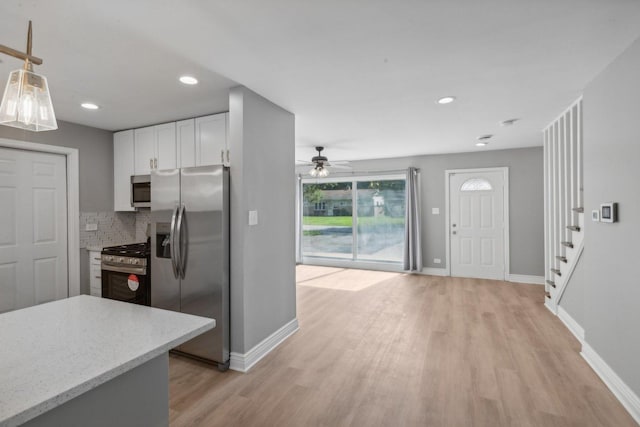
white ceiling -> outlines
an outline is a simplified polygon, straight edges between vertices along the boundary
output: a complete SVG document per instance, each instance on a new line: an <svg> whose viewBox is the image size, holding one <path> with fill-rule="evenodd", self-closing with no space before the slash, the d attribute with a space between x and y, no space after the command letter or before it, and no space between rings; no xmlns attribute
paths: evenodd
<svg viewBox="0 0 640 427"><path fill-rule="evenodd" d="M48 77L58 119L106 129L118 130L227 110L228 88L241 83L296 114L297 159L308 159L314 154L313 145L324 145L329 159L357 159L478 150L474 145L477 136L488 133L496 135L486 150L541 145L540 130L582 93L584 86L640 35L640 1L634 0L326 0L320 1L284 0L127 0L91 1L71 0L1 0L0 5L0 43L23 50L28 18L34 21L34 53L46 62L35 69ZM21 62L3 55L0 59L0 82ZM178 84L177 76L188 73L197 76L202 83L192 88ZM447 106L435 105L436 98L454 94L459 100ZM88 112L78 106L83 101L93 101L103 108ZM500 120L522 118L514 127L499 127Z"/></svg>

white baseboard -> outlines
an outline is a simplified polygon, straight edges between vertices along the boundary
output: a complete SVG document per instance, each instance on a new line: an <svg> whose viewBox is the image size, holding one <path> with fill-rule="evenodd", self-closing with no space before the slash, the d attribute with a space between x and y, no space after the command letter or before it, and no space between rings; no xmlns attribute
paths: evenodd
<svg viewBox="0 0 640 427"><path fill-rule="evenodd" d="M573 319L569 313L560 306L557 306L557 315L573 335L577 338L580 343L584 344L584 339L585 333L583 328Z"/></svg>
<svg viewBox="0 0 640 427"><path fill-rule="evenodd" d="M544 276L525 275L517 274L507 274L506 277L506 281L518 283L532 284L545 285L545 280Z"/></svg>
<svg viewBox="0 0 640 427"><path fill-rule="evenodd" d="M640 399L596 352L584 341L582 349L581 355L598 375L630 414L639 425L640 423Z"/></svg>
<svg viewBox="0 0 640 427"><path fill-rule="evenodd" d="M436 276L450 276L447 272L446 268L425 267L421 270L420 274Z"/></svg>
<svg viewBox="0 0 640 427"><path fill-rule="evenodd" d="M230 352L230 364L229 369L245 373L254 365L273 350L280 344L299 329L297 318L295 318L289 322L259 343L247 352L243 354L234 352Z"/></svg>

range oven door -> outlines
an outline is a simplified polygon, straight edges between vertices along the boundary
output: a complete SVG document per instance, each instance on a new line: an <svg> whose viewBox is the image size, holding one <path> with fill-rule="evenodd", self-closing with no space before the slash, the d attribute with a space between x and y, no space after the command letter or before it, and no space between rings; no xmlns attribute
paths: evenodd
<svg viewBox="0 0 640 427"><path fill-rule="evenodd" d="M145 268L127 267L114 267L102 264L102 296L106 298L143 305L150 305L150 286L148 277Z"/></svg>

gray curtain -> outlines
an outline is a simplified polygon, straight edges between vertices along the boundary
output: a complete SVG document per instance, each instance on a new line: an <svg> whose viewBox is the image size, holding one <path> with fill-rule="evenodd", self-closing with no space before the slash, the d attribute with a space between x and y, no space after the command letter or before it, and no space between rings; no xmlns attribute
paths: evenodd
<svg viewBox="0 0 640 427"><path fill-rule="evenodd" d="M420 201L419 170L415 168L409 168L407 171L405 207L405 236L404 259L404 270L411 272L420 272L422 268L421 231L421 218L420 209L421 203Z"/></svg>
<svg viewBox="0 0 640 427"><path fill-rule="evenodd" d="M296 184L296 225L295 223L296 231L296 264L302 264L302 221L303 199L302 176L298 174Z"/></svg>

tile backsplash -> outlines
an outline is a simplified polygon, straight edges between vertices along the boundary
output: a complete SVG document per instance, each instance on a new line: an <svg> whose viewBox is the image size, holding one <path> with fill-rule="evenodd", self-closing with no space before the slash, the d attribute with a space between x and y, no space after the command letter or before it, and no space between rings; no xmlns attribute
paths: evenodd
<svg viewBox="0 0 640 427"><path fill-rule="evenodd" d="M143 211L139 212L80 212L80 248L93 247L102 247L133 243L146 241L146 229L150 219L150 211ZM86 224L97 224L97 231L86 231Z"/></svg>

